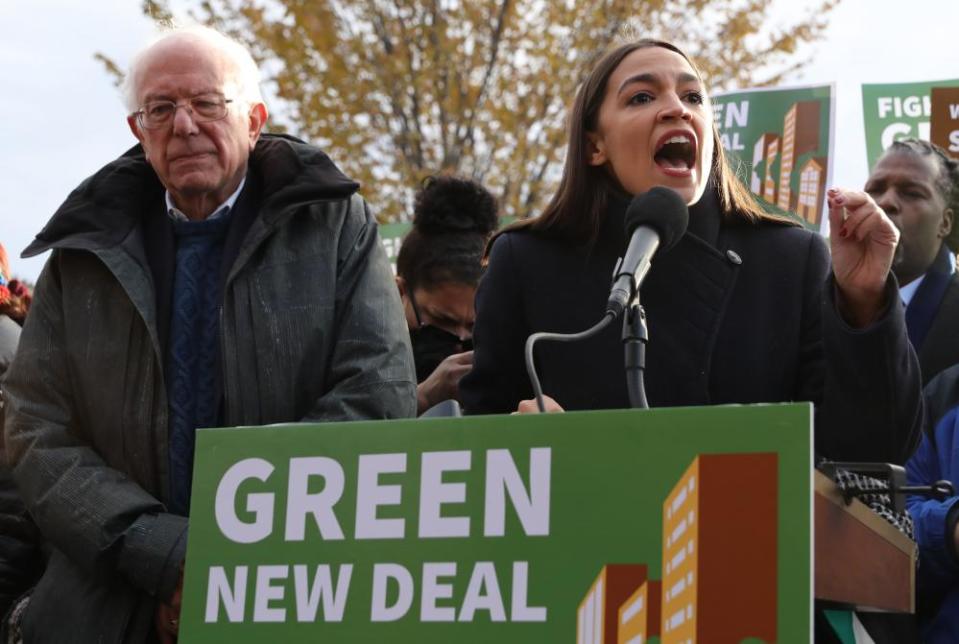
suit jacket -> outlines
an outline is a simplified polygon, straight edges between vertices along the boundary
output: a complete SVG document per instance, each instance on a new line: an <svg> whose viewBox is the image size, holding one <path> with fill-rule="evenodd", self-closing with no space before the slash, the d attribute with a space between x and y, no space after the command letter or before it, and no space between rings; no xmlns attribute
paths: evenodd
<svg viewBox="0 0 959 644"><path fill-rule="evenodd" d="M877 322L863 331L846 326L835 309L827 248L819 235L797 227L767 222L752 225L739 218L720 215L716 197L711 191L690 210L690 229L674 248L656 257L640 291L648 320L649 340L646 358L646 386L650 407L793 401L811 401L817 404L815 435L817 451L833 459L904 463L918 438L921 422L920 379L917 361L906 336L902 309L894 279L887 284L888 308ZM624 252L623 202L611 206L594 244L572 243L522 231L505 233L495 241L486 273L477 292L473 371L461 380L460 390L466 413L507 413L533 394L524 367L523 349L527 336L535 331L579 332L595 324L603 315L615 261ZM567 409L628 408L620 325L615 322L593 339L575 344L543 343L536 349L536 360L544 391Z"/></svg>
<svg viewBox="0 0 959 644"><path fill-rule="evenodd" d="M956 261L949 248L943 244L937 257L907 307L906 320L910 336L918 355L924 385L943 370L959 362L959 273L950 271L951 264Z"/></svg>

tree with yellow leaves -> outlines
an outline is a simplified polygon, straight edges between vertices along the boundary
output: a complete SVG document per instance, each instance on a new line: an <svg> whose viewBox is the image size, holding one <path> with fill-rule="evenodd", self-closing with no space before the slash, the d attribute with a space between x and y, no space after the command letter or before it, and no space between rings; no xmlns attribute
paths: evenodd
<svg viewBox="0 0 959 644"><path fill-rule="evenodd" d="M498 195L506 215L522 217L537 213L551 193L563 158L564 116L582 76L617 39L650 36L672 41L685 48L698 62L712 88L773 84L803 63L794 59L798 48L821 35L826 16L837 0L824 0L804 20L776 29L769 27L772 0L207 0L195 3L191 16L246 41L260 61L279 104L271 107L284 129L324 147L347 174L357 179L383 222L407 219L412 192L425 176L438 172L454 172L481 181ZM173 18L168 1L144 0L144 11L159 22Z"/></svg>

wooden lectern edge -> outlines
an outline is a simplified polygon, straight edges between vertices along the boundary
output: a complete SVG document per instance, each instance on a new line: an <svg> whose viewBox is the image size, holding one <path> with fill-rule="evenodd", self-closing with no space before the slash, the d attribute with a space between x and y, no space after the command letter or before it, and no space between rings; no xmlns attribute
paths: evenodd
<svg viewBox="0 0 959 644"><path fill-rule="evenodd" d="M916 544L895 527L861 501L854 498L851 503L847 504L834 481L820 471L816 470L814 480L816 493L853 516L862 523L877 533L892 545L907 555L915 557L917 548Z"/></svg>
<svg viewBox="0 0 959 644"><path fill-rule="evenodd" d="M848 514L905 555L911 563L909 572L910 588L915 589L916 562L918 555L918 548L917 544L858 499L854 499L847 505L835 482L819 471L814 469L814 482L815 494ZM840 602L835 605L862 612L889 612L898 613L903 611L869 606L864 606ZM914 590L910 593L908 613L915 613L915 595ZM828 604L833 604L832 600L824 600ZM815 572L815 562L813 568Z"/></svg>

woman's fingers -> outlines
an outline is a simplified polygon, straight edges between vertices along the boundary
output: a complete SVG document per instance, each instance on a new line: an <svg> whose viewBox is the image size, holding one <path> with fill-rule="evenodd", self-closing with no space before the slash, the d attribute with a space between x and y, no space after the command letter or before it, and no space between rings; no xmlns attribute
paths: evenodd
<svg viewBox="0 0 959 644"><path fill-rule="evenodd" d="M521 400L514 414L535 413L539 413L539 408L535 399ZM545 394L543 397L545 412L563 412L564 410L561 405L549 396Z"/></svg>
<svg viewBox="0 0 959 644"><path fill-rule="evenodd" d="M880 232L884 236L888 236L893 242L898 241L898 231L883 211L867 193L860 191L834 188L829 191L830 224L836 235L843 239L852 239L860 241L875 232Z"/></svg>

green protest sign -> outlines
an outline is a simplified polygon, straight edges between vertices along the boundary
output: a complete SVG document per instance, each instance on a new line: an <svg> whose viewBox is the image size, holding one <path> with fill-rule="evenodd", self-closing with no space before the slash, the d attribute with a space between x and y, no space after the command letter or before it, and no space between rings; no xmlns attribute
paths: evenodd
<svg viewBox="0 0 959 644"><path fill-rule="evenodd" d="M396 273L396 263L403 238L412 227L411 222L401 222L401 223L379 224L379 234L389 261Z"/></svg>
<svg viewBox="0 0 959 644"><path fill-rule="evenodd" d="M868 167L873 168L884 150L896 140L909 137L930 140L931 91L932 87L959 87L959 79L949 80L891 84L862 84L863 111Z"/></svg>
<svg viewBox="0 0 959 644"><path fill-rule="evenodd" d="M959 83L954 87L935 87L930 90L931 105L930 122L930 140L941 147L948 154L954 158L959 158Z"/></svg>
<svg viewBox="0 0 959 644"><path fill-rule="evenodd" d="M668 643L725 632L732 641L808 642L811 631L811 405L793 404L303 425L199 431L181 627L182 642L563 642L617 642L617 632Z"/></svg>
<svg viewBox="0 0 959 644"><path fill-rule="evenodd" d="M825 209L825 191L832 174L832 126L834 102L833 86L823 86L781 89L753 89L719 94L713 97L714 117L721 134L723 145L741 180L771 211L798 215L808 227L818 230L823 222Z"/></svg>
<svg viewBox="0 0 959 644"><path fill-rule="evenodd" d="M396 264L399 252L403 239L412 227L412 222L399 222L397 223L379 224L378 228L380 237L390 263L393 268L394 274L396 273ZM500 226L515 222L515 217L499 217Z"/></svg>

